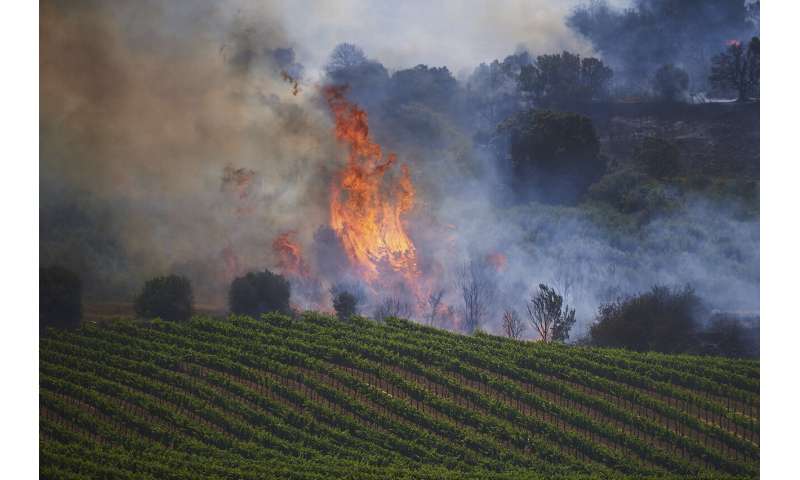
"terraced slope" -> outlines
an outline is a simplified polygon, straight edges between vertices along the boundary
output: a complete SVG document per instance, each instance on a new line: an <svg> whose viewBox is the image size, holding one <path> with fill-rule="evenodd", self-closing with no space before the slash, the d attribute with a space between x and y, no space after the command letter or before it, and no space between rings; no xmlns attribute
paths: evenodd
<svg viewBox="0 0 800 480"><path fill-rule="evenodd" d="M88 325L75 332L51 332L40 341L40 465L42 478L223 478L227 479L310 478L592 478L749 478L759 476L759 365L757 361L644 354L513 341L491 336L461 336L399 320L379 324L362 318L346 322L310 313L298 320L272 314L257 320L242 316L223 319L196 318L187 323L120 321L104 325Z"/></svg>

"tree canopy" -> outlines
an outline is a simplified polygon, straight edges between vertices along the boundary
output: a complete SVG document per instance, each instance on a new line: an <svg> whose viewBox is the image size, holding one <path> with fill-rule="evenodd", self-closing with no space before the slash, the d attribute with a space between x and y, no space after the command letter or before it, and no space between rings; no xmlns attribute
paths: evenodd
<svg viewBox="0 0 800 480"><path fill-rule="evenodd" d="M154 278L146 282L141 292L136 298L134 306L138 316L148 318L158 317L165 320L174 321L186 320L191 317L193 310L193 295L191 285L187 278L175 275L168 275Z"/></svg>
<svg viewBox="0 0 800 480"><path fill-rule="evenodd" d="M501 125L500 130L509 133L511 165L517 192L524 198L532 196L541 201L552 203L572 203L580 198L592 182L601 176L605 169L605 163L600 154L600 144L591 119L579 114L528 110L515 115Z"/></svg>
<svg viewBox="0 0 800 480"><path fill-rule="evenodd" d="M229 292L229 307L232 313L257 317L264 313L272 312L289 313L290 309L290 297L291 293L290 284L282 275L275 274L268 270L261 272L249 272L245 276L236 278L231 284Z"/></svg>

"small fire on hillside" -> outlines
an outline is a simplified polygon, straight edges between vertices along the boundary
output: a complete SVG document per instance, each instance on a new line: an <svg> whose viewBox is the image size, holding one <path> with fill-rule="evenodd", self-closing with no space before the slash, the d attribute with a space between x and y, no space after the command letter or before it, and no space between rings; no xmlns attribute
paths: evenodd
<svg viewBox="0 0 800 480"><path fill-rule="evenodd" d="M295 242L296 231L288 231L275 238L272 245L273 251L277 253L278 257L278 268L280 273L289 277L306 278L310 277L310 269L308 265L304 260L301 247Z"/></svg>

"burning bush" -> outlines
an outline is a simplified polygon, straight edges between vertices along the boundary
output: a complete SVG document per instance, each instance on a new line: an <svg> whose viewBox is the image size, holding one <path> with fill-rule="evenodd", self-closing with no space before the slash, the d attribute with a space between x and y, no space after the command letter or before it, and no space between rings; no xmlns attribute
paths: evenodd
<svg viewBox="0 0 800 480"><path fill-rule="evenodd" d="M39 316L40 328L49 326L62 327L73 327L79 325L82 315L82 307L81 303L82 291L81 281L77 274L62 267L55 266L40 269L39 275L40 287L40 299Z"/></svg>
<svg viewBox="0 0 800 480"><path fill-rule="evenodd" d="M261 272L249 272L245 276L236 278L231 284L229 292L229 307L232 313L257 317L264 313L277 312L286 314L290 313L290 301L291 290L289 282L281 275L275 274L267 270Z"/></svg>
<svg viewBox="0 0 800 480"><path fill-rule="evenodd" d="M137 315L141 317L150 318L158 317L164 320L175 321L184 321L191 317L193 310L193 295L190 282L185 277L174 275L153 278L146 282L142 291L136 299L134 307Z"/></svg>

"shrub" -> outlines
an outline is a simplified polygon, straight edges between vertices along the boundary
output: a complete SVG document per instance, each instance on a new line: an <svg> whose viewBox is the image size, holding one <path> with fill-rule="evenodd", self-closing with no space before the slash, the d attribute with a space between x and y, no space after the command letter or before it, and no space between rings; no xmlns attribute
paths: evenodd
<svg viewBox="0 0 800 480"><path fill-rule="evenodd" d="M82 286L80 278L74 272L58 266L50 266L39 270L40 293L39 316L40 328L52 326L62 328L79 326L82 315Z"/></svg>
<svg viewBox="0 0 800 480"><path fill-rule="evenodd" d="M599 309L597 319L590 331L592 345L625 348L638 351L657 351L667 353L687 352L694 348L696 331L695 320L702 309L701 301L689 286L675 290L662 286L654 286L650 291L602 305Z"/></svg>
<svg viewBox="0 0 800 480"><path fill-rule="evenodd" d="M648 180L647 176L633 169L626 168L606 174L590 187L588 193L589 198L607 203L624 213L631 213L641 209L643 202L639 201L637 188Z"/></svg>
<svg viewBox="0 0 800 480"><path fill-rule="evenodd" d="M662 179L677 176L680 172L680 153L677 147L669 141L655 137L649 137L644 139L642 143L635 153L635 161L639 165L650 175L656 178Z"/></svg>
<svg viewBox="0 0 800 480"><path fill-rule="evenodd" d="M141 292L135 301L135 311L138 316L146 318L159 318L170 321L184 321L191 317L193 310L193 295L191 285L187 278L175 275L171 275L154 278L146 282Z"/></svg>
<svg viewBox="0 0 800 480"><path fill-rule="evenodd" d="M361 285L357 283L337 283L331 287L330 292L332 299L333 306L338 318L342 320L346 320L353 316L358 314L359 305L364 302L366 295Z"/></svg>
<svg viewBox="0 0 800 480"><path fill-rule="evenodd" d="M357 306L358 306L358 302L355 296L349 292L344 291L338 293L333 296L333 306L338 318L342 320L345 320L358 313Z"/></svg>
<svg viewBox="0 0 800 480"><path fill-rule="evenodd" d="M283 276L265 270L261 272L249 272L245 276L236 278L231 284L229 292L229 309L236 314L257 317L263 313L276 312L290 314L290 297L291 293L290 284Z"/></svg>

